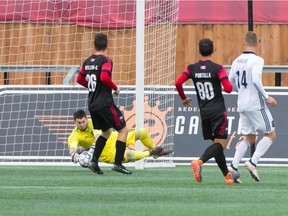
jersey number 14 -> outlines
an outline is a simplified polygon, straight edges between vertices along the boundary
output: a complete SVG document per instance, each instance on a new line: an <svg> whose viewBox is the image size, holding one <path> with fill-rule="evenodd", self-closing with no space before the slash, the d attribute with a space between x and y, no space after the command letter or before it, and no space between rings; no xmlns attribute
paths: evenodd
<svg viewBox="0 0 288 216"><path fill-rule="evenodd" d="M241 74L240 71L237 71L236 73L238 77L237 84L238 84L238 88L239 90L241 86L240 85L244 86L244 88L247 88L246 73L245 69Z"/></svg>

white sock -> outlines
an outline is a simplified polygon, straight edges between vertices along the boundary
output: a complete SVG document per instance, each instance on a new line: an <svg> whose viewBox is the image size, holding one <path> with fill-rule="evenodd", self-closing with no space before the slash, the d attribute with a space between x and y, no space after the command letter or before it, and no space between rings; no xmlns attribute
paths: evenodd
<svg viewBox="0 0 288 216"><path fill-rule="evenodd" d="M246 153L246 152L250 145L248 141L244 139L237 145L237 146L234 156L232 163L231 163L234 168L238 170L239 164L241 160L244 156Z"/></svg>
<svg viewBox="0 0 288 216"><path fill-rule="evenodd" d="M256 147L256 149L251 159L251 162L255 164L256 166L258 162L261 157L265 154L272 144L272 140L268 137L267 138L266 136L262 138L258 143Z"/></svg>

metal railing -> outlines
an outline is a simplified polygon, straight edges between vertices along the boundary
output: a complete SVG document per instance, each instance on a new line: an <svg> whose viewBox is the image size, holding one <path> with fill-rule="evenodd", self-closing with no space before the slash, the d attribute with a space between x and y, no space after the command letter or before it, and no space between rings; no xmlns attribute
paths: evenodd
<svg viewBox="0 0 288 216"><path fill-rule="evenodd" d="M50 85L51 73L51 72L55 72L64 73L66 74L63 80L63 85L68 85L73 77L77 74L79 69L79 65L0 65L0 73L3 72L4 74L4 85L8 85L9 83L8 73L21 72L45 72L46 74L46 85Z"/></svg>
<svg viewBox="0 0 288 216"><path fill-rule="evenodd" d="M281 86L281 73L288 73L288 65L264 65L263 69L263 73L275 73L275 86ZM224 65L225 69L229 72L231 68L231 65Z"/></svg>
<svg viewBox="0 0 288 216"><path fill-rule="evenodd" d="M50 83L51 76L50 72L59 72L66 73L66 74L63 80L63 84L66 85L70 84L70 81L77 76L79 70L79 66L77 65L0 65L0 73L4 72L4 85L8 85L9 84L8 73L19 72L46 72L46 84L49 85ZM275 86L281 86L281 73L288 73L288 65L265 65L263 68L263 73L275 73ZM230 68L231 70L231 65L224 65L225 69L229 72Z"/></svg>

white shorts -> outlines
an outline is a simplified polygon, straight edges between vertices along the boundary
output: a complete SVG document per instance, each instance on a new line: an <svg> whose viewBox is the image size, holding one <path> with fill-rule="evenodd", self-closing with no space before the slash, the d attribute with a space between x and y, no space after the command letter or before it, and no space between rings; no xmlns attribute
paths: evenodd
<svg viewBox="0 0 288 216"><path fill-rule="evenodd" d="M241 133L244 135L253 134L257 134L257 131L260 131L264 133L269 133L275 130L274 121L273 123L273 118L268 108L266 107L267 108L255 111L251 111L239 112L240 116Z"/></svg>

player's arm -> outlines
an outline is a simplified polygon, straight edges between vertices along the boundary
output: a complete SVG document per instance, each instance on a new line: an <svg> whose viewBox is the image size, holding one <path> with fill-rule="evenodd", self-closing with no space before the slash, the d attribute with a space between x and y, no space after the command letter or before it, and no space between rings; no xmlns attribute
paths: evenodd
<svg viewBox="0 0 288 216"><path fill-rule="evenodd" d="M276 106L277 105L277 101L272 97L267 94L262 84L262 76L260 76L256 74L257 75L253 75L252 81L253 83L256 87L258 91L261 95L265 98L266 102L272 106Z"/></svg>
<svg viewBox="0 0 288 216"><path fill-rule="evenodd" d="M184 92L183 85L188 79L188 67L186 67L183 73L179 75L180 76L176 79L175 83L176 89L182 101L184 106L190 106L191 104L191 99L186 97L185 93Z"/></svg>
<svg viewBox="0 0 288 216"><path fill-rule="evenodd" d="M77 140L75 136L70 135L68 139L69 154L70 154L72 162L74 163L78 163L79 161L79 156L80 156L77 152L78 141Z"/></svg>
<svg viewBox="0 0 288 216"><path fill-rule="evenodd" d="M104 72L102 71L100 76L100 80L107 86L116 91L118 88L117 86L112 80L109 73L108 72Z"/></svg>
<svg viewBox="0 0 288 216"><path fill-rule="evenodd" d="M253 69L252 78L252 82L255 86L260 94L265 98L266 102L272 106L276 106L277 105L277 101L272 97L268 95L263 86L262 81L262 72L264 64L264 61L261 57L253 66L252 71Z"/></svg>
<svg viewBox="0 0 288 216"><path fill-rule="evenodd" d="M264 64L264 60L261 60L259 61L253 65L252 72L253 70L252 77L252 82L255 86L260 94L267 100L269 96L268 95L264 89L264 88L262 84L262 72Z"/></svg>
<svg viewBox="0 0 288 216"><path fill-rule="evenodd" d="M88 88L88 81L86 79L86 73L84 68L83 66L81 67L76 80L78 84L82 85L83 87Z"/></svg>
<svg viewBox="0 0 288 216"><path fill-rule="evenodd" d="M109 64L109 61L105 63L102 66L101 74L100 75L100 79L105 85L109 87L115 91L114 93L117 95L119 94L120 90L114 82L112 81L111 76L112 66L110 62Z"/></svg>
<svg viewBox="0 0 288 216"><path fill-rule="evenodd" d="M262 76L258 74L254 74L256 75L252 75L252 81L255 86L260 94L266 99L268 99L268 97L269 97L264 88L262 84Z"/></svg>
<svg viewBox="0 0 288 216"><path fill-rule="evenodd" d="M233 87L233 90L238 92L238 89L236 85L236 82L235 73L236 75L235 70L233 64L235 62L233 62L230 70L228 78L231 83Z"/></svg>
<svg viewBox="0 0 288 216"><path fill-rule="evenodd" d="M70 147L69 150L69 154L71 155L76 152L77 152L77 148L73 147Z"/></svg>
<svg viewBox="0 0 288 216"><path fill-rule="evenodd" d="M74 152L70 155L71 157L72 162L76 164L77 163L79 162L80 153L79 155L77 152Z"/></svg>
<svg viewBox="0 0 288 216"><path fill-rule="evenodd" d="M228 78L227 73L224 67L221 67L223 68L219 71L218 75L219 81L220 79L221 84L223 87L225 92L230 93L233 89L233 87L231 83Z"/></svg>

